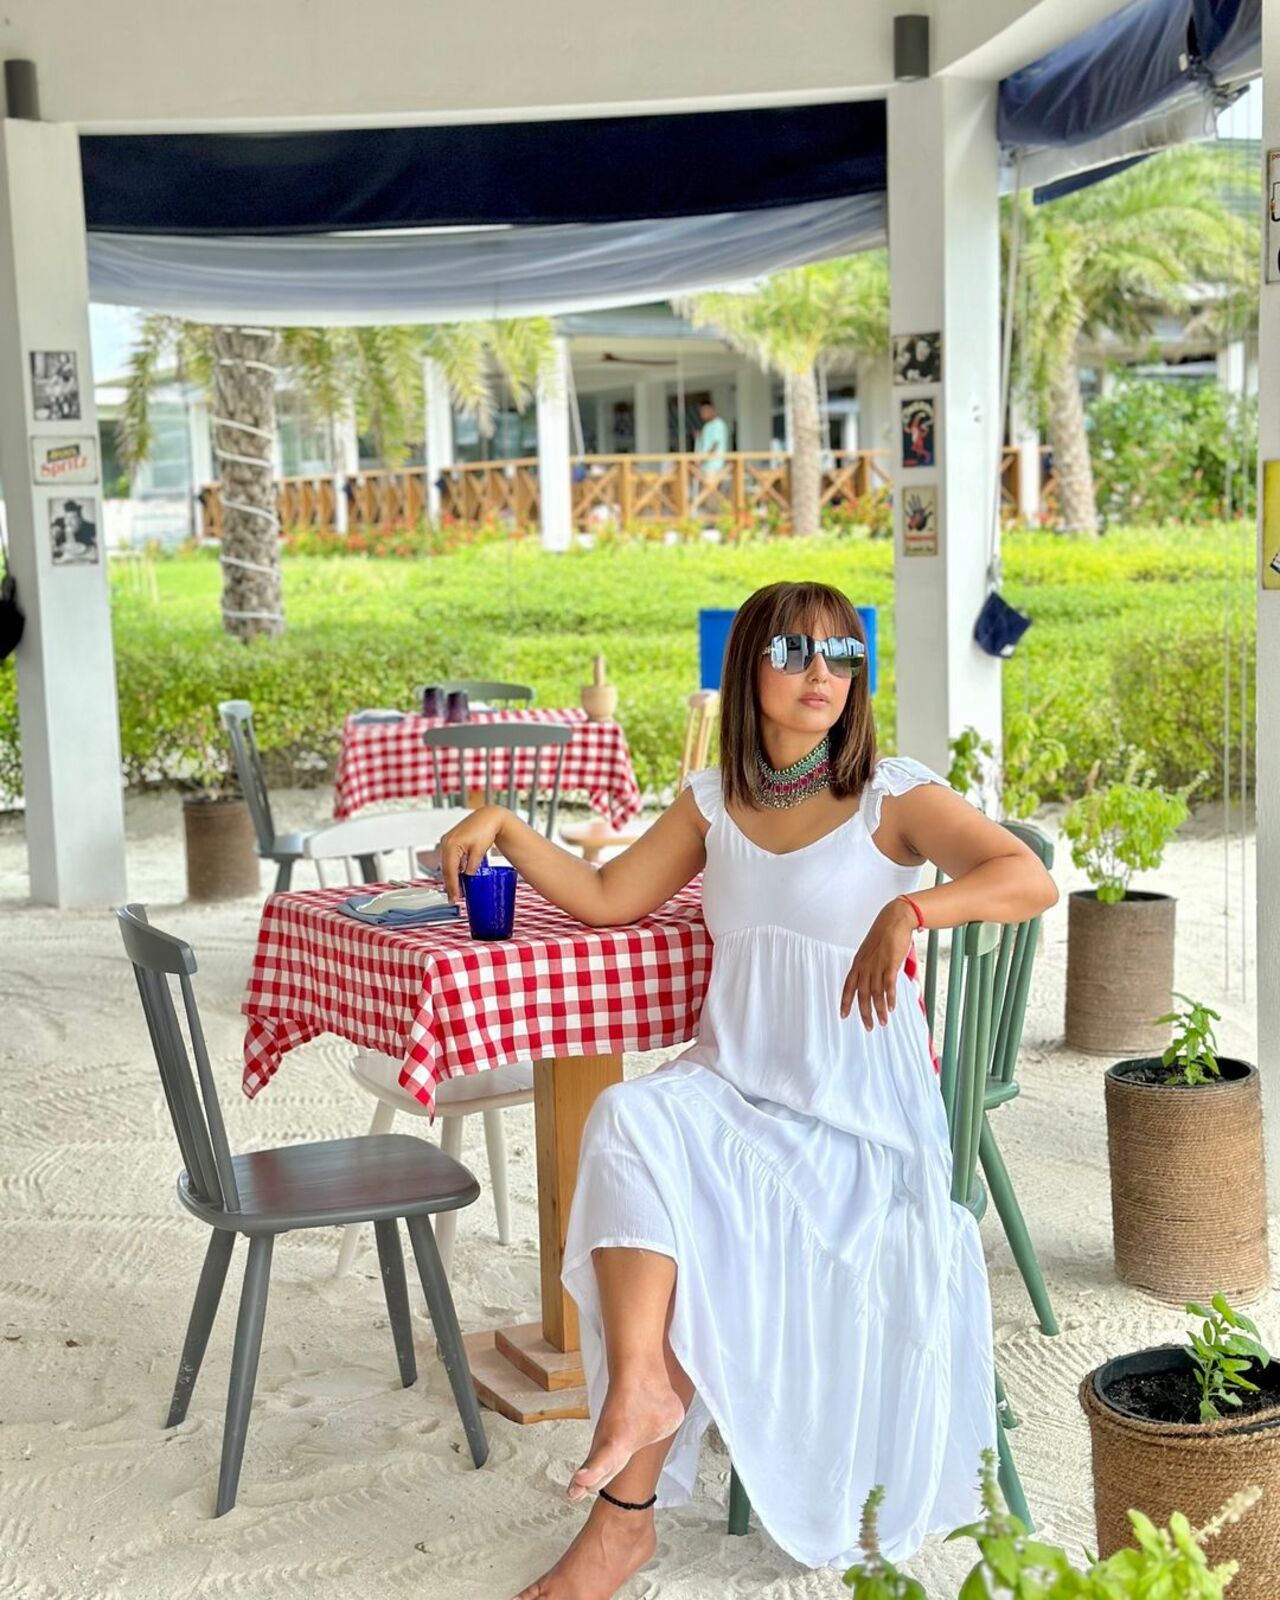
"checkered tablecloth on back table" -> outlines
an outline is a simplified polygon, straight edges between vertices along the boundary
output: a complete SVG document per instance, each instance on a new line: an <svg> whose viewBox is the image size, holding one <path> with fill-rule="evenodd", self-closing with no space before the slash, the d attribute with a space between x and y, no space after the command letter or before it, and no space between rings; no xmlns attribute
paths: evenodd
<svg viewBox="0 0 1280 1600"><path fill-rule="evenodd" d="M398 722L360 722L348 717L344 727L337 769L334 814L340 820L377 801L425 797L434 794L433 758L420 737L425 729L443 726L442 720L408 715ZM565 749L561 791L585 793L592 807L608 816L614 828L623 828L640 811L640 795L623 729L615 722L589 722L582 708L529 708L470 715L471 725L513 721L570 724L575 732ZM540 793L550 794L559 750L552 746L542 752L539 774ZM466 756L467 788L483 789L485 752L477 749ZM493 788L504 791L509 781L510 751L492 751ZM517 790L527 790L533 776L534 754L528 750L515 752ZM440 751L441 775L445 788L454 793L459 788L456 752Z"/></svg>
<svg viewBox="0 0 1280 1600"><path fill-rule="evenodd" d="M244 1048L243 1090L251 1098L270 1080L286 1051L327 1031L404 1062L399 1082L429 1108L440 1080L517 1060L621 1053L681 1043L694 1037L711 968L712 942L702 918L700 884L696 879L651 917L619 928L590 928L573 920L522 883L518 886L515 935L509 942L472 941L465 918L411 929L376 928L338 912L351 887L277 893L265 903L244 1009L249 1021Z"/></svg>

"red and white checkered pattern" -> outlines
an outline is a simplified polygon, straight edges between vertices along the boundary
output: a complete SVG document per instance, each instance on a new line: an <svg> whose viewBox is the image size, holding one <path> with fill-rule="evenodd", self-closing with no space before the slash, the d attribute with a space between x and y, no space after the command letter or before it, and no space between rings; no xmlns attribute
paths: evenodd
<svg viewBox="0 0 1280 1600"><path fill-rule="evenodd" d="M414 928L374 928L336 910L351 887L274 894L265 904L244 1010L249 1019L244 1048L243 1090L251 1098L270 1080L286 1051L327 1031L404 1062L399 1082L430 1108L440 1080L517 1060L621 1053L678 1044L694 1038L711 967L712 942L702 918L700 882L695 880L652 916L630 926L600 929L584 927L521 883L518 887L514 938L492 943L471 940L466 918Z"/></svg>
<svg viewBox="0 0 1280 1600"><path fill-rule="evenodd" d="M272 895L265 904L244 1009L249 1021L244 1048L243 1090L250 1099L273 1077L285 1052L327 1031L403 1062L399 1082L430 1109L440 1080L518 1060L642 1051L693 1039L710 975L713 943L702 919L700 880L695 880L653 915L635 924L607 929L586 928L522 884L518 885L515 936L510 941L472 941L465 918L411 929L377 928L338 912L350 886ZM904 963L905 976L915 981L918 971L914 944Z"/></svg>
<svg viewBox="0 0 1280 1600"><path fill-rule="evenodd" d="M398 722L361 723L349 718L345 723L337 770L334 816L341 821L373 802L431 796L434 792L433 754L421 742L424 729L444 726L442 720L410 715ZM615 722L590 722L581 708L563 709L534 708L471 714L470 723L521 722L570 724L575 732L565 749L561 791L585 793L591 806L608 817L614 829L622 829L640 811L641 799L623 729ZM468 789L484 789L485 751L467 753L465 764ZM538 775L541 793L551 792L559 750L552 746L542 752ZM516 789L528 790L534 774L534 752L515 751ZM494 789L505 791L509 779L512 752L491 751ZM459 789L458 758L455 752L439 751L444 787L455 794Z"/></svg>

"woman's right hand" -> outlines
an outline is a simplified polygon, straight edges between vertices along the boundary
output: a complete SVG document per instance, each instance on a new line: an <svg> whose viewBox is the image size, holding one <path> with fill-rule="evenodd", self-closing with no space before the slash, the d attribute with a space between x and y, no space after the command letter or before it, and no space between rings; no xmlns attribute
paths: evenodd
<svg viewBox="0 0 1280 1600"><path fill-rule="evenodd" d="M510 821L511 815L505 808L497 805L487 805L479 808L444 834L439 845L445 892L452 902L462 898L460 873L473 871L485 857L487 851L499 843L504 826Z"/></svg>

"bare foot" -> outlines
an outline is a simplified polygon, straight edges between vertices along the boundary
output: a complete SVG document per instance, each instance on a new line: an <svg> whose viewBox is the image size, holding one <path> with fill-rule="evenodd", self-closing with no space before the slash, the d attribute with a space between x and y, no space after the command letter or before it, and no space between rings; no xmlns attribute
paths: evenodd
<svg viewBox="0 0 1280 1600"><path fill-rule="evenodd" d="M519 1593L515 1600L610 1600L627 1579L652 1559L656 1546L652 1511L640 1513L620 1510L599 1499L592 1505L588 1518L568 1549L553 1568Z"/></svg>
<svg viewBox="0 0 1280 1600"><path fill-rule="evenodd" d="M636 1452L677 1432L686 1411L663 1369L650 1376L629 1382L610 1383L588 1456L571 1480L568 1493L571 1501L581 1500L587 1493L609 1483L626 1466Z"/></svg>

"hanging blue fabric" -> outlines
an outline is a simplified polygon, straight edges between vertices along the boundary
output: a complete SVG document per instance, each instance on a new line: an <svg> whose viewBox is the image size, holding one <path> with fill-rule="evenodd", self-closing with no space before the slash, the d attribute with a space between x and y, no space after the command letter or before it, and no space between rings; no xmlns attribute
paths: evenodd
<svg viewBox="0 0 1280 1600"><path fill-rule="evenodd" d="M1192 0L1138 0L1002 81L999 92L998 135L1004 143L1024 147L1073 145L1112 132L1147 113L1186 85L1192 25Z"/></svg>
<svg viewBox="0 0 1280 1600"><path fill-rule="evenodd" d="M1262 0L1193 0L1192 7L1197 52L1215 76L1239 61L1260 44Z"/></svg>

